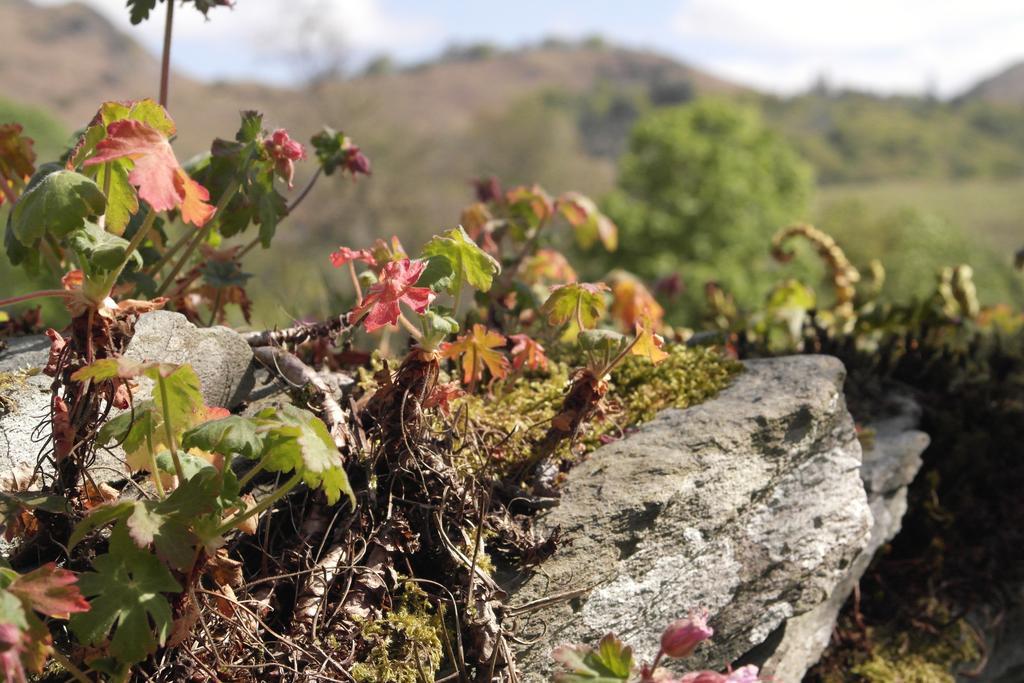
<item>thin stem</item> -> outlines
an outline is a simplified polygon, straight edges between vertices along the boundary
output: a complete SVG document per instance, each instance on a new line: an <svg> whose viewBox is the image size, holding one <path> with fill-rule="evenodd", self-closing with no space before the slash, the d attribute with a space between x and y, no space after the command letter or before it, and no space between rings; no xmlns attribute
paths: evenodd
<svg viewBox="0 0 1024 683"><path fill-rule="evenodd" d="M54 660L64 668L67 672L71 674L74 679L80 683L94 683L81 669L76 666L56 648L53 648L50 653Z"/></svg>
<svg viewBox="0 0 1024 683"><path fill-rule="evenodd" d="M257 236L247 244L245 246L239 253L237 258L240 259L243 257L260 243L260 238Z"/></svg>
<svg viewBox="0 0 1024 683"><path fill-rule="evenodd" d="M622 360L639 341L641 337L637 336L606 365L597 376L599 379L610 373L613 368Z"/></svg>
<svg viewBox="0 0 1024 683"><path fill-rule="evenodd" d="M239 489L244 488L252 479L258 473L263 470L268 456L265 456L257 462L255 466L245 473L239 480Z"/></svg>
<svg viewBox="0 0 1024 683"><path fill-rule="evenodd" d="M217 315L221 307L223 292L223 288L218 288L212 308L210 317L206 327L212 327L216 321Z"/></svg>
<svg viewBox="0 0 1024 683"><path fill-rule="evenodd" d="M154 224L157 214L154 210L150 209L145 218L142 224L133 236L126 250L124 259L117 269L118 276L127 264L131 255L142 243L148 235Z"/></svg>
<svg viewBox="0 0 1024 683"><path fill-rule="evenodd" d="M398 319L402 325L417 342L422 340L423 335L421 330L418 328L403 315L405 314L400 312Z"/></svg>
<svg viewBox="0 0 1024 683"><path fill-rule="evenodd" d="M315 172L304 188L292 203L287 208L286 215L291 213L300 205L310 192L322 173L322 167L317 167Z"/></svg>
<svg viewBox="0 0 1024 683"><path fill-rule="evenodd" d="M0 176L0 190L4 195L11 208L17 202L17 198L14 193L2 176Z"/></svg>
<svg viewBox="0 0 1024 683"><path fill-rule="evenodd" d="M302 480L302 476L301 472L297 472L277 490L261 499L254 507L241 511L221 525L217 530L217 535L221 535L228 532L242 522L251 517L260 514L286 495Z"/></svg>
<svg viewBox="0 0 1024 683"><path fill-rule="evenodd" d="M199 244L212 230L215 225L219 222L219 218L225 208L240 188L240 184L236 179L228 188L221 197L216 207L213 217L200 229L189 243L184 253L167 277L163 279L154 296L162 296L177 276Z"/></svg>
<svg viewBox="0 0 1024 683"><path fill-rule="evenodd" d="M59 290L42 290L5 299L0 299L0 307L22 302L38 298L57 297L67 297L70 293L65 290L61 289Z"/></svg>
<svg viewBox="0 0 1024 683"><path fill-rule="evenodd" d="M174 0L166 0L167 10L163 43L161 67L161 75L159 101L160 105L166 108L168 103L168 95L170 64L170 54L171 50L174 4Z"/></svg>
<svg viewBox="0 0 1024 683"><path fill-rule="evenodd" d="M161 397L164 428L179 484L180 485L185 482L185 478L182 466L179 457L170 419L170 411L168 403L168 397L165 380L162 374L158 370L157 374L159 389Z"/></svg>
<svg viewBox="0 0 1024 683"><path fill-rule="evenodd" d="M189 240L194 237L194 232L185 232L178 240L175 244L168 249L155 264L147 268L146 272L152 276L155 277Z"/></svg>
<svg viewBox="0 0 1024 683"><path fill-rule="evenodd" d="M151 432L147 434L147 448L149 456L151 470L155 487L160 498L162 499L166 497L166 494L163 486L152 443L152 435Z"/></svg>
<svg viewBox="0 0 1024 683"><path fill-rule="evenodd" d="M347 264L353 285L356 297L356 305L357 307L361 305L363 300L363 294L355 269L353 261L349 261Z"/></svg>

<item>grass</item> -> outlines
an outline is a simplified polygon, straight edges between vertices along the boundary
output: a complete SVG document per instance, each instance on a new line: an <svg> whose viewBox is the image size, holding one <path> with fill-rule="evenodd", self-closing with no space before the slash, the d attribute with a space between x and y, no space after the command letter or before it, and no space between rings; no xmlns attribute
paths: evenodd
<svg viewBox="0 0 1024 683"><path fill-rule="evenodd" d="M879 211L892 210L907 206L938 215L959 226L971 236L983 240L999 251L1011 253L1024 246L1024 178L1006 180L998 179L942 180L888 180L827 186L819 189L816 196L815 214L819 213L830 204L849 199L859 200Z"/></svg>

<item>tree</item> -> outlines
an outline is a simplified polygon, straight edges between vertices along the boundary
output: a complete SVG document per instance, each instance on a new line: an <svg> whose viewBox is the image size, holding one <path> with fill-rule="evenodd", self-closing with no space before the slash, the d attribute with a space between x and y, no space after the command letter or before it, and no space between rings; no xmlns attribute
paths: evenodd
<svg viewBox="0 0 1024 683"><path fill-rule="evenodd" d="M701 100L682 106L657 110L641 119L632 131L628 151L622 159L617 189L606 198L605 211L620 227L620 247L615 262L648 279L679 272L688 286L689 309L693 308L707 280L716 280L743 302L766 291L756 274L770 269L768 247L773 232L788 223L803 218L812 186L811 168L779 136L764 127L756 110L723 101Z"/></svg>

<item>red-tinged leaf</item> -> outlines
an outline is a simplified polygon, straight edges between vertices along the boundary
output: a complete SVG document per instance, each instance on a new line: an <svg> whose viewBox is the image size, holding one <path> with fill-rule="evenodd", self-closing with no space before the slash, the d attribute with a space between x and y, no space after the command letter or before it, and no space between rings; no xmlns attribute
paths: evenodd
<svg viewBox="0 0 1024 683"><path fill-rule="evenodd" d="M52 377L56 376L59 366L61 357L66 347L66 342L60 333L50 327L45 332L46 336L50 339L51 344L47 362L42 372L48 376Z"/></svg>
<svg viewBox="0 0 1024 683"><path fill-rule="evenodd" d="M474 384L482 379L485 368L490 372L492 378L499 379L507 376L509 369L509 360L496 349L507 345L507 339L499 333L489 330L481 324L475 324L470 332L460 337L454 342L445 346L444 357L461 360L462 374L462 383L469 385Z"/></svg>
<svg viewBox="0 0 1024 683"><path fill-rule="evenodd" d="M372 267L377 265L377 264L372 252L368 249L363 249L355 250L341 245L338 250L330 254L330 260L334 268L341 267L352 261L361 261Z"/></svg>
<svg viewBox="0 0 1024 683"><path fill-rule="evenodd" d="M534 284L545 281L551 283L571 283L577 281L577 274L563 254L553 249L547 248L541 248L525 261L522 273L523 279L529 284Z"/></svg>
<svg viewBox="0 0 1024 683"><path fill-rule="evenodd" d="M404 303L418 313L424 312L436 296L430 288L414 286L426 267L426 262L404 259L386 263L380 273L380 280L371 286L361 305L353 311L353 317L357 318L367 313L364 323L367 332L372 332L384 326L397 324L401 311L400 304Z"/></svg>
<svg viewBox="0 0 1024 683"><path fill-rule="evenodd" d="M455 382L450 382L435 385L434 389L424 402L423 407L428 409L435 407L439 408L444 415L451 415L451 401L465 395L465 391Z"/></svg>
<svg viewBox="0 0 1024 683"><path fill-rule="evenodd" d="M540 312L552 326L557 326L574 322L581 330L594 328L605 311L606 304L604 294L610 290L604 283L573 283L553 288L550 296L542 306Z"/></svg>
<svg viewBox="0 0 1024 683"><path fill-rule="evenodd" d="M639 321L646 321L653 326L659 326L664 316L664 310L644 284L636 277L624 271L615 271L610 276L613 301L611 307L611 313L622 325L625 330L632 330Z"/></svg>
<svg viewBox="0 0 1024 683"><path fill-rule="evenodd" d="M630 349L630 355L640 356L646 358L656 365L668 358L669 354L663 350L664 344L663 338L641 324L637 322L636 329L636 333L637 339Z"/></svg>
<svg viewBox="0 0 1024 683"><path fill-rule="evenodd" d="M73 449L75 441L75 431L72 425L68 407L65 401L60 396L52 396L52 422L51 426L54 442L55 455L58 463L67 457Z"/></svg>
<svg viewBox="0 0 1024 683"><path fill-rule="evenodd" d="M33 147L33 140L22 134L22 127L18 124L5 124L0 126L0 184L6 186L0 192L0 206L4 203L8 193L15 195L28 181L35 170L34 165L36 157Z"/></svg>
<svg viewBox="0 0 1024 683"><path fill-rule="evenodd" d="M545 222L553 215L553 205L550 197L538 184L530 187L523 186L514 188L506 192L506 201L512 210L523 215L528 218L531 225L536 226Z"/></svg>
<svg viewBox="0 0 1024 683"><path fill-rule="evenodd" d="M546 356L544 347L526 334L514 334L509 337L515 343L511 350L513 367L518 371L525 366L533 370L541 369L546 371L548 364L548 360Z"/></svg>
<svg viewBox="0 0 1024 683"><path fill-rule="evenodd" d="M95 154L84 162L86 167L128 158L134 165L128 176L129 182L137 188L139 197L146 201L154 211L168 211L181 207L182 219L199 227L213 215L213 207L205 203L209 196L207 190L191 179L180 166L167 138L158 130L140 121L128 119L112 122L107 127L107 137L97 143Z"/></svg>
<svg viewBox="0 0 1024 683"><path fill-rule="evenodd" d="M89 604L82 596L76 584L78 576L67 570L58 568L51 562L33 571L18 577L8 586L8 590L23 600L32 609L50 617L66 619L70 613L84 612L89 610Z"/></svg>
<svg viewBox="0 0 1024 683"><path fill-rule="evenodd" d="M567 192L560 196L556 204L556 208L575 229L577 241L582 248L587 249L597 241L601 241L607 251L614 251L617 247L618 234L616 225L600 211L591 199L577 192Z"/></svg>

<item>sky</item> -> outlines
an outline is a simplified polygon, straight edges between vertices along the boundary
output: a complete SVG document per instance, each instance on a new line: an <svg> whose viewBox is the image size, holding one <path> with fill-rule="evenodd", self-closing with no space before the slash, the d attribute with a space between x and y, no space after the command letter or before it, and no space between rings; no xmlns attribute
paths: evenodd
<svg viewBox="0 0 1024 683"><path fill-rule="evenodd" d="M190 6L176 10L173 61L177 69L199 78L266 80L285 84L302 80L326 61L354 71L376 55L387 54L403 65L435 57L448 45L489 42L506 48L534 42L550 36L572 39L598 34L615 44L657 50L715 74L771 92L790 93L805 90L822 76L831 86L864 89L884 93L932 93L951 97L1024 56L1024 0L545 0L453 0L234 0L234 8L214 8L206 20ZM155 52L161 48L163 11L140 26L131 27L123 0L86 0ZM65 0L35 0L41 4L60 4Z"/></svg>

